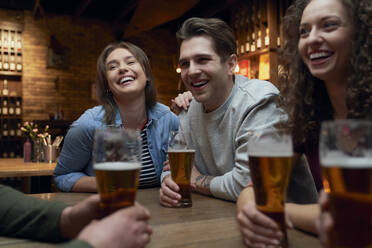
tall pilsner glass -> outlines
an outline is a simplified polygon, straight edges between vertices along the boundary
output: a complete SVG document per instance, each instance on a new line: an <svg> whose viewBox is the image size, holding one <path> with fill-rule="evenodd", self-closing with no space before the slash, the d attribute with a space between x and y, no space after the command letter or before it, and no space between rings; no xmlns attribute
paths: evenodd
<svg viewBox="0 0 372 248"><path fill-rule="evenodd" d="M281 229L284 235L283 239L281 241L280 247L288 247L288 243L284 213L284 205L286 198L287 189L292 169L293 148L291 135L284 130L272 129L264 129L253 132L248 143L249 166L254 189L256 205L257 209L277 222Z"/></svg>
<svg viewBox="0 0 372 248"><path fill-rule="evenodd" d="M178 207L192 207L191 190L190 182L191 172L192 166L194 162L194 158L195 150L190 147L190 142L186 142L186 139L189 137L187 132L179 131L171 131L169 135L168 150L168 157L170 165L171 171L171 175L174 182L179 186L180 190L181 198Z"/></svg>
<svg viewBox="0 0 372 248"><path fill-rule="evenodd" d="M96 130L95 135L93 153L93 157L94 169L96 176L101 208L107 213L111 213L118 209L125 207L132 206L134 203L139 180L139 176L141 168L141 138L138 130L132 130L119 127L104 127Z"/></svg>
<svg viewBox="0 0 372 248"><path fill-rule="evenodd" d="M319 153L322 169L324 190L330 194L331 211L334 221L334 230L332 238L335 247L372 247L372 122L360 120L340 120L336 121L323 122L320 137Z"/></svg>

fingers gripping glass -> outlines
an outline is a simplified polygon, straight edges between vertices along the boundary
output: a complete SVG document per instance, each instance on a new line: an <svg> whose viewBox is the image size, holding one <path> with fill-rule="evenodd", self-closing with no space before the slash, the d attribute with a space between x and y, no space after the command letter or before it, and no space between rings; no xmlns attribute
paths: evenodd
<svg viewBox="0 0 372 248"><path fill-rule="evenodd" d="M138 186L139 176L141 168L141 139L139 131L117 127L108 127L96 129L93 149L93 160L99 194L101 199L101 206L106 212L111 212L124 207L131 206L134 204L136 192Z"/></svg>

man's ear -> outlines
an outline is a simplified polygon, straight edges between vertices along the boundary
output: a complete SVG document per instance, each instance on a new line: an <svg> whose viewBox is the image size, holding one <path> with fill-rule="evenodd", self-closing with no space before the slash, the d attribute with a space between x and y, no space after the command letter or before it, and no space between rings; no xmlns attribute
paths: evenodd
<svg viewBox="0 0 372 248"><path fill-rule="evenodd" d="M227 62L226 62L229 68L229 75L234 75L234 72L237 65L237 58L236 54L231 54L229 58L227 60Z"/></svg>

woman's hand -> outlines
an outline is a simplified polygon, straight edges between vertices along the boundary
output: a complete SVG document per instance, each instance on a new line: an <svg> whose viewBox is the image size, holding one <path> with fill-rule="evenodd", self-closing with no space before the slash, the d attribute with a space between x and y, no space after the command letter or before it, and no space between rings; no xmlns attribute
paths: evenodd
<svg viewBox="0 0 372 248"><path fill-rule="evenodd" d="M192 100L192 95L190 91L185 91L187 92L181 93L176 97L177 98L171 100L171 108L177 113L181 112L183 110L187 111L190 105L190 103Z"/></svg>
<svg viewBox="0 0 372 248"><path fill-rule="evenodd" d="M323 247L332 247L331 242L331 235L333 228L333 220L330 211L330 203L328 194L323 191L322 191L320 195L319 201L320 213L318 219L317 217L316 226L319 237L320 240Z"/></svg>

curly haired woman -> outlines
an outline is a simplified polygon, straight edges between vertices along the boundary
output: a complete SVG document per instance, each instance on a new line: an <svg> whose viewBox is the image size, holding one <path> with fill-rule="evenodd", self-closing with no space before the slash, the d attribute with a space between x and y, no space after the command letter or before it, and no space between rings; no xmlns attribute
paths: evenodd
<svg viewBox="0 0 372 248"><path fill-rule="evenodd" d="M282 56L283 69L281 73L280 85L282 96L282 105L287 111L289 118L289 126L292 131L297 153L305 153L318 190L322 189L318 152L318 140L321 121L336 119L357 118L372 119L372 18L372 2L368 0L297 0L289 7L286 15L283 20L284 26L285 44ZM254 203L253 189L248 186L240 195L238 202L238 220L245 244L249 247L258 247L277 244L283 235L273 221L256 210ZM286 210L289 221L298 228L312 232L316 232L316 226L315 221L319 215L319 208L318 204L300 205L286 203ZM324 230L330 229L328 223L319 223L320 228ZM328 245L327 240L323 235L321 238L324 245ZM328 214L323 211L322 215Z"/></svg>

